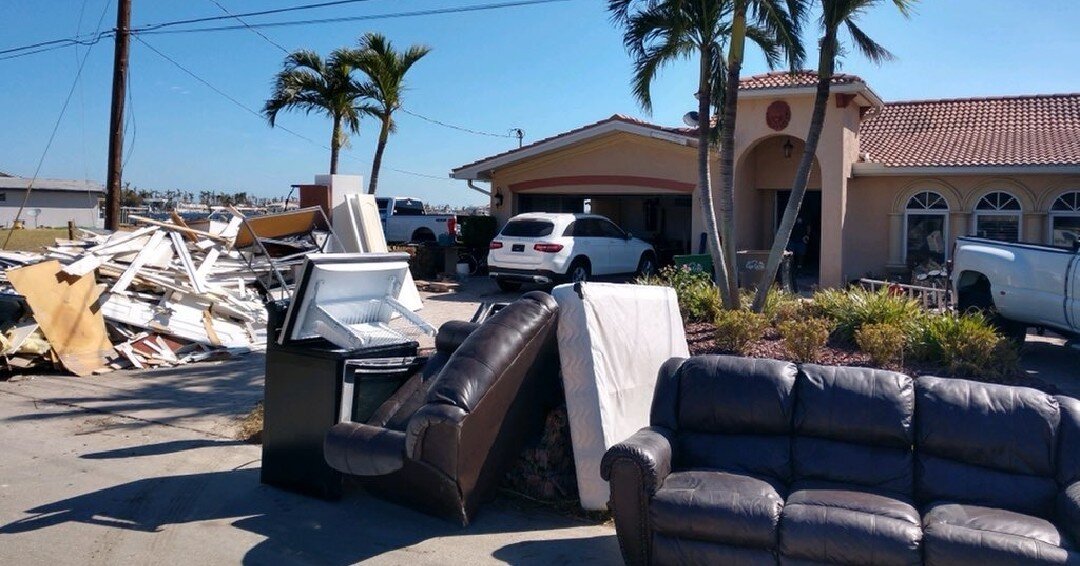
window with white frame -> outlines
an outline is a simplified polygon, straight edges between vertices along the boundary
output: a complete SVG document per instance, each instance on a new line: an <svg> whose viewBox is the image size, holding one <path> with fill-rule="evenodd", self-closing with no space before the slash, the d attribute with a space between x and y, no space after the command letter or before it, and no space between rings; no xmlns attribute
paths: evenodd
<svg viewBox="0 0 1080 566"><path fill-rule="evenodd" d="M1019 242L1022 207L1017 198L1011 194L1003 191L995 191L984 195L975 206L974 217L975 236L1008 242Z"/></svg>
<svg viewBox="0 0 1080 566"><path fill-rule="evenodd" d="M906 204L904 218L905 262L911 267L933 263L942 264L946 261L948 236L948 217L949 209L947 201L939 193L932 191L922 191L913 195Z"/></svg>
<svg viewBox="0 0 1080 566"><path fill-rule="evenodd" d="M1051 207L1050 214L1050 244L1057 246L1074 247L1080 240L1080 191L1070 191L1064 193L1057 198Z"/></svg>

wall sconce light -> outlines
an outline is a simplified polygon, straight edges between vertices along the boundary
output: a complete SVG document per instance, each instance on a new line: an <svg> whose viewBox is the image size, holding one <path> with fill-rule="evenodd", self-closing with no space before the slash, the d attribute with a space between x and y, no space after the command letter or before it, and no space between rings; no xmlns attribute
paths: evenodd
<svg viewBox="0 0 1080 566"><path fill-rule="evenodd" d="M791 158L794 146L793 145L790 138L787 138L785 142L782 147L783 151L784 158Z"/></svg>
<svg viewBox="0 0 1080 566"><path fill-rule="evenodd" d="M494 200L496 208L501 208L503 204L504 200L504 196L501 191L501 189L498 189L494 196Z"/></svg>

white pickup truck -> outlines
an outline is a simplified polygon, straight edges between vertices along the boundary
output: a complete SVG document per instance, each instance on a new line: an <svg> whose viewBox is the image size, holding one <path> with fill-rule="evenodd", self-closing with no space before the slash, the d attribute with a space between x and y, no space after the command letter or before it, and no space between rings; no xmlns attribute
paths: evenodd
<svg viewBox="0 0 1080 566"><path fill-rule="evenodd" d="M963 237L958 239L953 258L951 281L955 294L957 308L964 311L970 308L991 309L995 312L996 321L1004 334L1021 341L1028 327L1048 328L1072 338L1080 335L1080 253L1076 249L1028 243L1011 243L972 237Z"/></svg>
<svg viewBox="0 0 1080 566"><path fill-rule="evenodd" d="M386 239L390 243L438 243L442 245L451 245L456 241L457 233L456 217L452 215L425 215L424 203L418 199L405 197L378 197L376 200Z"/></svg>

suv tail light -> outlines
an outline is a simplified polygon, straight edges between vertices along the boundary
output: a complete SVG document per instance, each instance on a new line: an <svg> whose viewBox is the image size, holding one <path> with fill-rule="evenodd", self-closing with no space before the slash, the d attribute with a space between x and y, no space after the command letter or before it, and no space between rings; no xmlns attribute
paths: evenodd
<svg viewBox="0 0 1080 566"><path fill-rule="evenodd" d="M498 241L492 241L489 246L489 248L494 250L496 249L500 249L503 247L503 243Z"/></svg>
<svg viewBox="0 0 1080 566"><path fill-rule="evenodd" d="M556 253L562 250L564 246L562 244L548 243L538 243L534 245L534 250L541 252Z"/></svg>

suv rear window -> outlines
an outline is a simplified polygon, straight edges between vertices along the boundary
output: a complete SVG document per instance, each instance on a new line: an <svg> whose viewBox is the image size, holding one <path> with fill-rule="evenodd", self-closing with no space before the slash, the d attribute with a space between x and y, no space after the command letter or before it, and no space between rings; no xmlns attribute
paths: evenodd
<svg viewBox="0 0 1080 566"><path fill-rule="evenodd" d="M552 222L537 220L517 220L508 222L500 233L502 236L515 237L541 237L551 235L555 226Z"/></svg>

